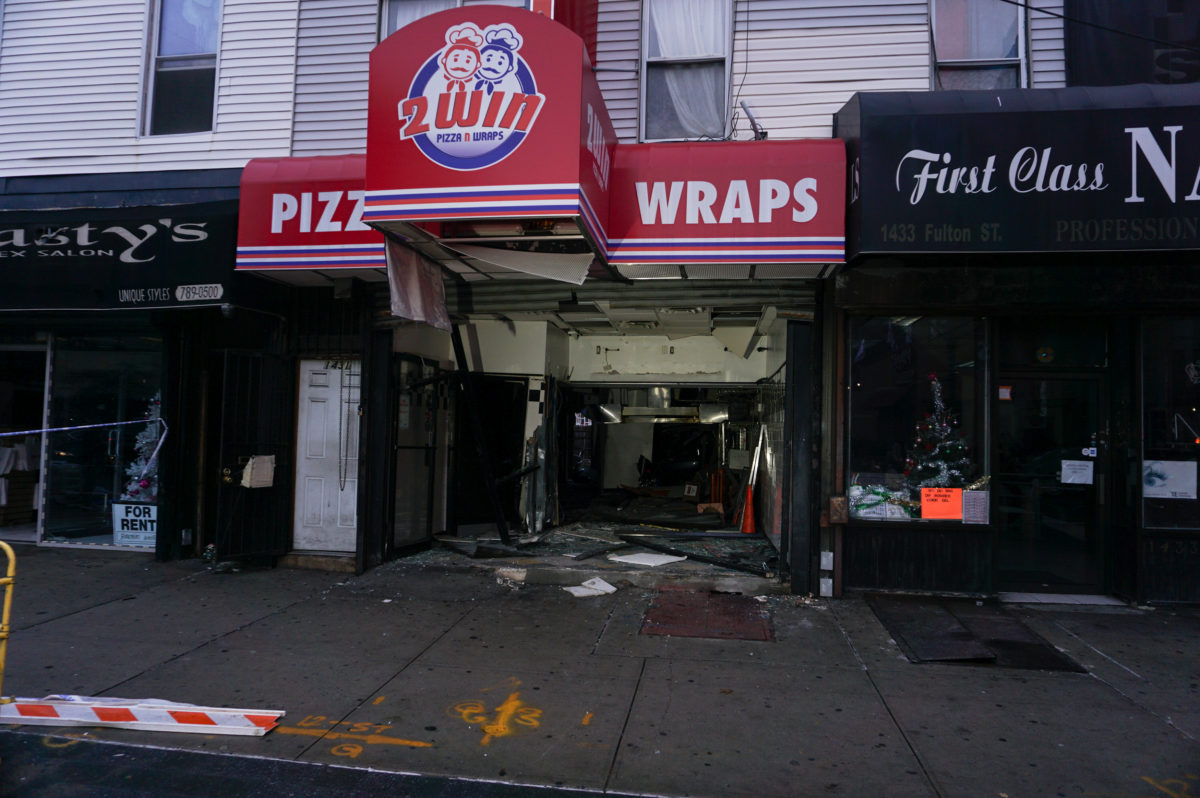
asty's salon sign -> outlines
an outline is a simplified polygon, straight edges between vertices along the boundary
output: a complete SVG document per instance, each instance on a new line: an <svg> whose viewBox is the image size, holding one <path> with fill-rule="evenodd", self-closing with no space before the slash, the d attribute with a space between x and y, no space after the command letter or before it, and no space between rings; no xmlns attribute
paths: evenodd
<svg viewBox="0 0 1200 798"><path fill-rule="evenodd" d="M0 277L6 289L0 293L0 309L146 308L193 305L223 300L232 268L234 215L228 202L199 205L16 212L0 218Z"/></svg>
<svg viewBox="0 0 1200 798"><path fill-rule="evenodd" d="M129 264L153 262L172 246L204 242L208 238L207 221L177 221L169 217L149 220L141 224L116 224L85 221L76 224L38 223L0 229L0 259L22 260L80 258L110 260Z"/></svg>

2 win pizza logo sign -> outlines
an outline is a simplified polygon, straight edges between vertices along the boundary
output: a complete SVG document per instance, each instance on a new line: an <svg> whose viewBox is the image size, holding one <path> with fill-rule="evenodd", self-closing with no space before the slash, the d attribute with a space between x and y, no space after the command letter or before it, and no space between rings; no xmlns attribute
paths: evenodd
<svg viewBox="0 0 1200 798"><path fill-rule="evenodd" d="M420 67L405 98L400 103L401 139L411 139L429 159L446 168L463 171L478 170L500 162L520 146L536 120L546 98L537 89L535 78L526 61L519 54L524 41L513 25L506 23L489 26L483 29L470 22L450 27L445 34L445 44Z"/></svg>

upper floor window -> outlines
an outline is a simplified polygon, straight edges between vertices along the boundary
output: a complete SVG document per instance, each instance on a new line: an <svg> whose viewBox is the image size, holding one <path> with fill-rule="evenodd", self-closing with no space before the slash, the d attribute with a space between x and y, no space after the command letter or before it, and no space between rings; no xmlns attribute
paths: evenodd
<svg viewBox="0 0 1200 798"><path fill-rule="evenodd" d="M644 9L642 59L642 140L696 139L705 138L723 139L726 135L731 37L731 0L645 0Z"/></svg>
<svg viewBox="0 0 1200 798"><path fill-rule="evenodd" d="M220 0L158 0L152 47L152 66L150 72L149 108L147 129L150 135L212 131L216 83L215 78L219 36Z"/></svg>
<svg viewBox="0 0 1200 798"><path fill-rule="evenodd" d="M381 40L408 24L419 19L447 9L465 5L478 4L479 0L474 3L469 0L462 2L458 0L384 0L381 30ZM521 8L529 8L529 0L487 0L490 4L511 6Z"/></svg>
<svg viewBox="0 0 1200 798"><path fill-rule="evenodd" d="M984 89L1017 88L1023 84L1022 53L1025 44L1020 5L1004 0L932 0L932 12L935 66L934 89Z"/></svg>

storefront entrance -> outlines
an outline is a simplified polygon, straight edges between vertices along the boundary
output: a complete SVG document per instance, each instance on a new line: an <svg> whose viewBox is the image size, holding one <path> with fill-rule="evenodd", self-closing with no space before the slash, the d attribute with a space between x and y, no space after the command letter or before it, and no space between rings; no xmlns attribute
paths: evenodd
<svg viewBox="0 0 1200 798"><path fill-rule="evenodd" d="M358 359L331 358L301 361L298 410L293 549L308 551L354 553L357 543L357 507L359 420L361 365Z"/></svg>
<svg viewBox="0 0 1200 798"><path fill-rule="evenodd" d="M1001 361L1016 352L1032 355L1032 368L1001 368L995 382L992 423L994 520L996 527L996 586L1001 591L1088 593L1104 592L1103 552L1106 536L1109 474L1107 386L1104 366L1104 330L1060 329L1034 323L1002 325ZM1081 368L1067 368L1056 362L1061 353L1085 358L1070 364Z"/></svg>

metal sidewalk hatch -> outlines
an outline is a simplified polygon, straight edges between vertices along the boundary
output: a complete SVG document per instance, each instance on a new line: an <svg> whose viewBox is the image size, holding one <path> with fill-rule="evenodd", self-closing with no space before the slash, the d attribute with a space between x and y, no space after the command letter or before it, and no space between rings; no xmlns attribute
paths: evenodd
<svg viewBox="0 0 1200 798"><path fill-rule="evenodd" d="M208 707L166 701L92 697L72 695L52 695L42 699L16 698L9 703L0 705L0 724L59 726L100 726L135 730L261 736L275 727L285 712L280 710L235 709L220 707Z"/></svg>

